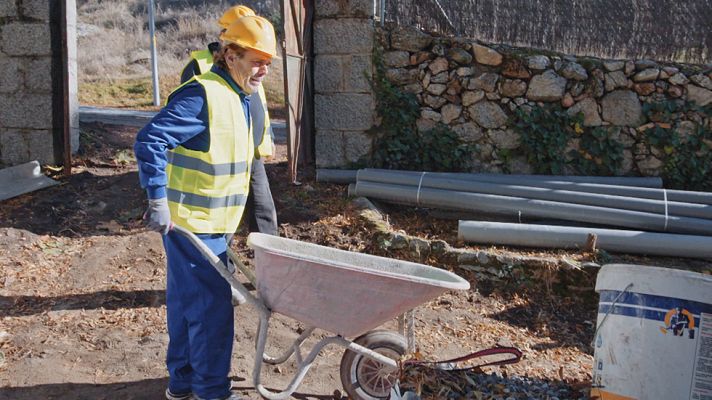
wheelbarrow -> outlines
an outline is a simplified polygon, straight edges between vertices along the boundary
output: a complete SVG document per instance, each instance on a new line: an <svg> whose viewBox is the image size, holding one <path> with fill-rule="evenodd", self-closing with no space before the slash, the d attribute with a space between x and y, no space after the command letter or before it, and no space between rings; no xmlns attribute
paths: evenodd
<svg viewBox="0 0 712 400"><path fill-rule="evenodd" d="M260 318L256 340L256 353L253 371L253 385L262 397L274 400L287 398L296 390L321 350L330 343L346 348L340 364L340 377L345 391L351 398L364 400L388 398L398 375L398 359L407 352L405 337L391 331L373 329L450 289L469 290L469 282L453 273L426 265L335 249L310 243L257 233L249 234L247 244L255 251L256 298L232 274L221 260L194 235L183 228L175 226L176 231L186 236L236 291L234 298L241 298L257 309ZM294 319L308 326L287 351L275 358L265 354L269 321L274 312ZM282 392L274 392L264 387L260 379L263 362L269 364L282 364L292 356L296 358L297 370L289 385ZM304 358L301 345L317 328L333 334L318 341Z"/></svg>

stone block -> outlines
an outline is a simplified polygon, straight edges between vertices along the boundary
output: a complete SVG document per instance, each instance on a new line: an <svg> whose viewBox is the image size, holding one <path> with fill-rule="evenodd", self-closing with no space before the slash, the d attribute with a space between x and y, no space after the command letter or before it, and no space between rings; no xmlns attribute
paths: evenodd
<svg viewBox="0 0 712 400"><path fill-rule="evenodd" d="M497 128L503 126L507 123L508 117L497 103L489 101L482 101L475 104L469 108L469 112L472 119L480 126L486 128Z"/></svg>
<svg viewBox="0 0 712 400"><path fill-rule="evenodd" d="M344 145L344 157L347 162L354 163L358 162L363 157L372 153L373 143L372 137L366 133L361 131L347 131L343 133Z"/></svg>
<svg viewBox="0 0 712 400"><path fill-rule="evenodd" d="M23 81L22 74L22 59L16 58L0 58L0 76L0 93L12 93L18 91L21 87ZM48 71L47 75L50 75Z"/></svg>
<svg viewBox="0 0 712 400"><path fill-rule="evenodd" d="M349 0L345 1L331 0L317 0L315 8L316 14L319 17L348 16L367 18L373 17L374 13L373 0Z"/></svg>
<svg viewBox="0 0 712 400"><path fill-rule="evenodd" d="M394 29L391 36L391 45L393 49L413 52L417 52L425 49L432 43L433 39L431 36L414 27L403 27ZM425 57L425 55L421 52L421 56ZM417 60L416 64L422 62Z"/></svg>
<svg viewBox="0 0 712 400"><path fill-rule="evenodd" d="M602 114L603 120L609 122L614 125L623 126L629 126L636 127L643 123L645 118L642 111L642 107L639 99L635 92L628 90L617 90L606 95L601 102L602 108Z"/></svg>
<svg viewBox="0 0 712 400"><path fill-rule="evenodd" d="M315 22L314 35L314 50L316 54L371 54L374 42L374 28L372 20L360 19L351 19L343 18L341 19L332 19L318 20Z"/></svg>
<svg viewBox="0 0 712 400"><path fill-rule="evenodd" d="M328 167L336 167L345 166L347 163L344 156L344 145L343 132L334 130L316 130L315 147L316 165L321 168Z"/></svg>
<svg viewBox="0 0 712 400"><path fill-rule="evenodd" d="M369 80L372 76L372 57L369 55L355 55L346 59L345 68L345 74L344 89L348 92L353 92L370 93L371 91Z"/></svg>
<svg viewBox="0 0 712 400"><path fill-rule="evenodd" d="M0 2L0 18L7 17L13 17L17 16L17 8L15 2L10 0L4 0Z"/></svg>
<svg viewBox="0 0 712 400"><path fill-rule="evenodd" d="M21 0L20 7L22 16L29 18L45 21L50 21L50 0Z"/></svg>
<svg viewBox="0 0 712 400"><path fill-rule="evenodd" d="M563 97L566 86L567 80L551 70L547 70L542 74L534 76L530 82L526 95L529 100L536 101L558 101Z"/></svg>
<svg viewBox="0 0 712 400"><path fill-rule="evenodd" d="M34 92L52 93L52 72L51 74L52 62L51 57L41 57L30 62L28 71L31 71L31 76L26 81L26 86L29 91Z"/></svg>
<svg viewBox="0 0 712 400"><path fill-rule="evenodd" d="M315 124L317 129L334 129L343 130L364 131L368 129L373 125L374 115L373 97L369 94L333 94L329 95L315 95L315 110L316 122Z"/></svg>
<svg viewBox="0 0 712 400"><path fill-rule="evenodd" d="M52 130L31 130L26 132L25 133L25 139L28 146L28 161L33 160L38 160L42 164L55 164Z"/></svg>
<svg viewBox="0 0 712 400"><path fill-rule="evenodd" d="M43 95L29 94L15 94L17 95L0 96L0 120L5 128L24 128L47 129L52 129L52 94Z"/></svg>
<svg viewBox="0 0 712 400"><path fill-rule="evenodd" d="M314 72L314 86L317 93L331 93L343 90L343 56L320 55L315 57Z"/></svg>
<svg viewBox="0 0 712 400"><path fill-rule="evenodd" d="M7 166L17 165L18 164L29 161L29 151L27 143L22 132L15 130L4 130L0 129L0 164Z"/></svg>
<svg viewBox="0 0 712 400"><path fill-rule="evenodd" d="M51 45L50 28L48 24L21 23L17 22L5 25L2 29L0 39L0 50L11 56L47 56L51 55Z"/></svg>
<svg viewBox="0 0 712 400"><path fill-rule="evenodd" d="M406 67L410 65L410 56L409 52L405 51L391 51L383 53L383 63L388 67L400 68L398 67Z"/></svg>

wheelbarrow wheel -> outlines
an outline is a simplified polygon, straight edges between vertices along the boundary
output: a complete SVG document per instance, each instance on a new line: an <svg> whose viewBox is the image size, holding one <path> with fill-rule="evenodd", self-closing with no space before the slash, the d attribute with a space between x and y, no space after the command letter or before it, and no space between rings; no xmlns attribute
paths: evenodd
<svg viewBox="0 0 712 400"><path fill-rule="evenodd" d="M399 371L372 359L347 349L342 358L340 366L340 377L344 388L351 399L360 400L386 399L390 397L390 390L397 379ZM375 330L358 337L354 342L387 357L397 360L406 353L407 345L404 337L392 331L384 330Z"/></svg>

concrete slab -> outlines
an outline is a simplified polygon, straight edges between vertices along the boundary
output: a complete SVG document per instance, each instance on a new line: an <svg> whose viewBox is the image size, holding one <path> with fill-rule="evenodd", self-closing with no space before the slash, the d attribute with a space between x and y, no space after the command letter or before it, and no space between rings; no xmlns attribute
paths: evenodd
<svg viewBox="0 0 712 400"><path fill-rule="evenodd" d="M7 168L0 170L0 201L4 200L37 190L58 184L58 182L51 179L42 174L39 161L32 161L27 163Z"/></svg>

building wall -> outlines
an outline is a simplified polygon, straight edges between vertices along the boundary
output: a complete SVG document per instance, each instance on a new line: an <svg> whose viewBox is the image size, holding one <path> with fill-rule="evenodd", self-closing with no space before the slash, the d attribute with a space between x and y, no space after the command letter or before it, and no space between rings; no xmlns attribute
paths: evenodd
<svg viewBox="0 0 712 400"><path fill-rule="evenodd" d="M0 1L0 165L9 166L37 159L42 163L61 163L63 122L62 92L63 78L61 72L61 54L59 1L51 0ZM76 99L76 41L72 35L75 25L75 13L74 0L67 0L68 22L70 55L70 92L75 95L70 97L70 107L73 117L71 124L73 128L72 141L73 151L78 148L78 119Z"/></svg>

